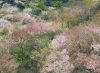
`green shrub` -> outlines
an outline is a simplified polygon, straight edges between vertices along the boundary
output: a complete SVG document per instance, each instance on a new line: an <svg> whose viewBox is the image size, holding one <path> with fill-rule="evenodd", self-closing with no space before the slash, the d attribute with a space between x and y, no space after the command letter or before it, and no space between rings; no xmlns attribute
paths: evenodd
<svg viewBox="0 0 100 73"><path fill-rule="evenodd" d="M97 1L93 0L84 0L84 5L88 8L94 7L96 5Z"/></svg>
<svg viewBox="0 0 100 73"><path fill-rule="evenodd" d="M43 15L41 18L44 20L46 20L46 21L50 19L51 18L47 15Z"/></svg>
<svg viewBox="0 0 100 73"><path fill-rule="evenodd" d="M42 10L47 10L47 6L46 6L45 2L41 1L39 3L38 1L37 7L41 9Z"/></svg>
<svg viewBox="0 0 100 73"><path fill-rule="evenodd" d="M38 15L40 15L42 11L40 8L36 7L37 8L32 9L33 14Z"/></svg>
<svg viewBox="0 0 100 73"><path fill-rule="evenodd" d="M40 68L42 63L41 62L43 61L40 62L42 54L41 53L41 49L43 48L40 43L35 37L35 39L29 38L29 41L28 39L20 42L14 45L12 45L10 52L12 56L14 56L19 64L20 64L20 66L17 70L17 73L24 73L29 70L35 73L39 73L38 72ZM38 58L40 59L36 59L39 57L37 55L41 56ZM36 58L31 58L34 56ZM39 53L36 53L37 52ZM36 55L33 55L34 54Z"/></svg>
<svg viewBox="0 0 100 73"><path fill-rule="evenodd" d="M32 36L30 39L30 37L25 40L22 40L14 45L11 46L11 50L10 51L11 55L15 57L17 61L20 65L21 66L17 69L17 73L24 73L30 70L31 71L34 73L39 73L39 72L43 65L45 61L46 57L50 51L49 45L50 41L53 37L51 36L54 36L53 33L48 33L50 34L46 34L39 36L41 35L37 35L37 36L33 38Z"/></svg>
<svg viewBox="0 0 100 73"><path fill-rule="evenodd" d="M41 14L42 10L41 8L37 7L37 5L35 5L32 3L30 3L29 7L32 8L32 14L39 15Z"/></svg>
<svg viewBox="0 0 100 73"><path fill-rule="evenodd" d="M7 28L4 28L4 29L0 31L0 35L8 35L9 32Z"/></svg>
<svg viewBox="0 0 100 73"><path fill-rule="evenodd" d="M53 1L52 4L53 6L58 8L62 7L62 2L60 1Z"/></svg>
<svg viewBox="0 0 100 73"><path fill-rule="evenodd" d="M74 2L76 0L69 0L69 2Z"/></svg>
<svg viewBox="0 0 100 73"><path fill-rule="evenodd" d="M27 73L29 71L33 73L39 73L39 68L40 70L39 63L39 62L35 60L31 60L31 61L26 64L27 65L21 66L17 69L17 73Z"/></svg>
<svg viewBox="0 0 100 73"><path fill-rule="evenodd" d="M23 42L21 42L12 47L11 54L16 58L19 63L24 65L30 61L28 60L32 59L30 58L31 52L33 50L39 50L40 48L39 42L38 44L36 40L35 42L32 38L32 40L27 40Z"/></svg>

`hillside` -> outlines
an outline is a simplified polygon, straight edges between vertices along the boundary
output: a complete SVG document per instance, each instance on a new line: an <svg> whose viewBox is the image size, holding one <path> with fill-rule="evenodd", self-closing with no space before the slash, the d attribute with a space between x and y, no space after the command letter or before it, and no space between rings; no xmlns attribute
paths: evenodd
<svg viewBox="0 0 100 73"><path fill-rule="evenodd" d="M0 73L100 73L100 1L98 0L0 0Z"/></svg>

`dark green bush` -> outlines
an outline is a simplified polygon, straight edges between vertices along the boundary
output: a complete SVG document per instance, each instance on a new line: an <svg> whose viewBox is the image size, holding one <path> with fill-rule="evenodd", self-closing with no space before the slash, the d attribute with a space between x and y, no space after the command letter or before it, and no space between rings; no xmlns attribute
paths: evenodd
<svg viewBox="0 0 100 73"><path fill-rule="evenodd" d="M37 7L36 6L33 10L32 8L32 13L36 15L40 15L42 11L41 8Z"/></svg>
<svg viewBox="0 0 100 73"><path fill-rule="evenodd" d="M33 73L39 73L40 66L39 68L38 64L39 66L39 62L35 60L32 60L25 65L18 68L17 73L27 73L29 71Z"/></svg>
<svg viewBox="0 0 100 73"><path fill-rule="evenodd" d="M20 2L15 5L20 9L18 10L23 10L25 7L24 3Z"/></svg>
<svg viewBox="0 0 100 73"><path fill-rule="evenodd" d="M15 2L15 0L3 0L6 2L10 4L14 4Z"/></svg>
<svg viewBox="0 0 100 73"><path fill-rule="evenodd" d="M53 1L52 3L52 7L53 6L58 8L62 6L62 2L60 1Z"/></svg>

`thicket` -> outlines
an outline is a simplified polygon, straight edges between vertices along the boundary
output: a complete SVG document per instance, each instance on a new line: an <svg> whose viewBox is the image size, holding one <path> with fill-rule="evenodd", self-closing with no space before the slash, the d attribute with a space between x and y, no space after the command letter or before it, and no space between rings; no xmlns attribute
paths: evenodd
<svg viewBox="0 0 100 73"><path fill-rule="evenodd" d="M14 57L19 64L19 66L17 70L17 73L27 73L27 71L29 71L35 73L39 73L39 72L43 65L45 61L46 57L49 53L51 50L49 47L50 42L53 38L55 34L54 32L49 32L45 34L37 34L34 36L27 33L26 31L22 30L18 30L14 32L13 33L12 37L15 42L16 42L15 44L11 44L10 50L10 54Z"/></svg>

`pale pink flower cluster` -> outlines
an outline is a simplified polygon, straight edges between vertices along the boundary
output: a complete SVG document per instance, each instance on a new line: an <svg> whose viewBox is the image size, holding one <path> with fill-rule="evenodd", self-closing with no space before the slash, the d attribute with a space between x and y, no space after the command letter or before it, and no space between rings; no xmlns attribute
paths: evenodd
<svg viewBox="0 0 100 73"><path fill-rule="evenodd" d="M44 66L43 70L44 71L40 73L47 73L51 72L56 73L71 73L72 72L74 68L73 64L70 63L69 60L70 59L68 54L67 53L66 49L62 49L64 50L57 52L59 51L52 51L54 52L50 54L48 58L47 56L47 60Z"/></svg>
<svg viewBox="0 0 100 73"><path fill-rule="evenodd" d="M52 22L44 23L40 22L42 23L36 23L30 24L26 26L26 30L28 30L30 32L34 32L39 33L37 32L46 33L50 31L54 31L56 29L55 26L55 24L54 26Z"/></svg>
<svg viewBox="0 0 100 73"><path fill-rule="evenodd" d="M98 44L96 45L91 45L91 48L95 51L99 52L100 50L100 45Z"/></svg>
<svg viewBox="0 0 100 73"><path fill-rule="evenodd" d="M66 45L66 41L69 40L63 35L59 35L61 36L58 36L52 40L51 45L51 47L56 49L61 48L62 48Z"/></svg>
<svg viewBox="0 0 100 73"><path fill-rule="evenodd" d="M14 45L16 45L17 42L15 40L11 40L10 42L9 40L9 44Z"/></svg>
<svg viewBox="0 0 100 73"><path fill-rule="evenodd" d="M88 69L94 69L95 70L99 68L100 64L100 56L95 55L87 56L84 54L80 54L82 53L78 54L77 61L76 59L77 64L82 65L80 64L84 64L84 66Z"/></svg>
<svg viewBox="0 0 100 73"><path fill-rule="evenodd" d="M100 65L100 57L96 55L91 55L91 57L87 57L86 60L86 67L89 69L95 69L99 67Z"/></svg>

